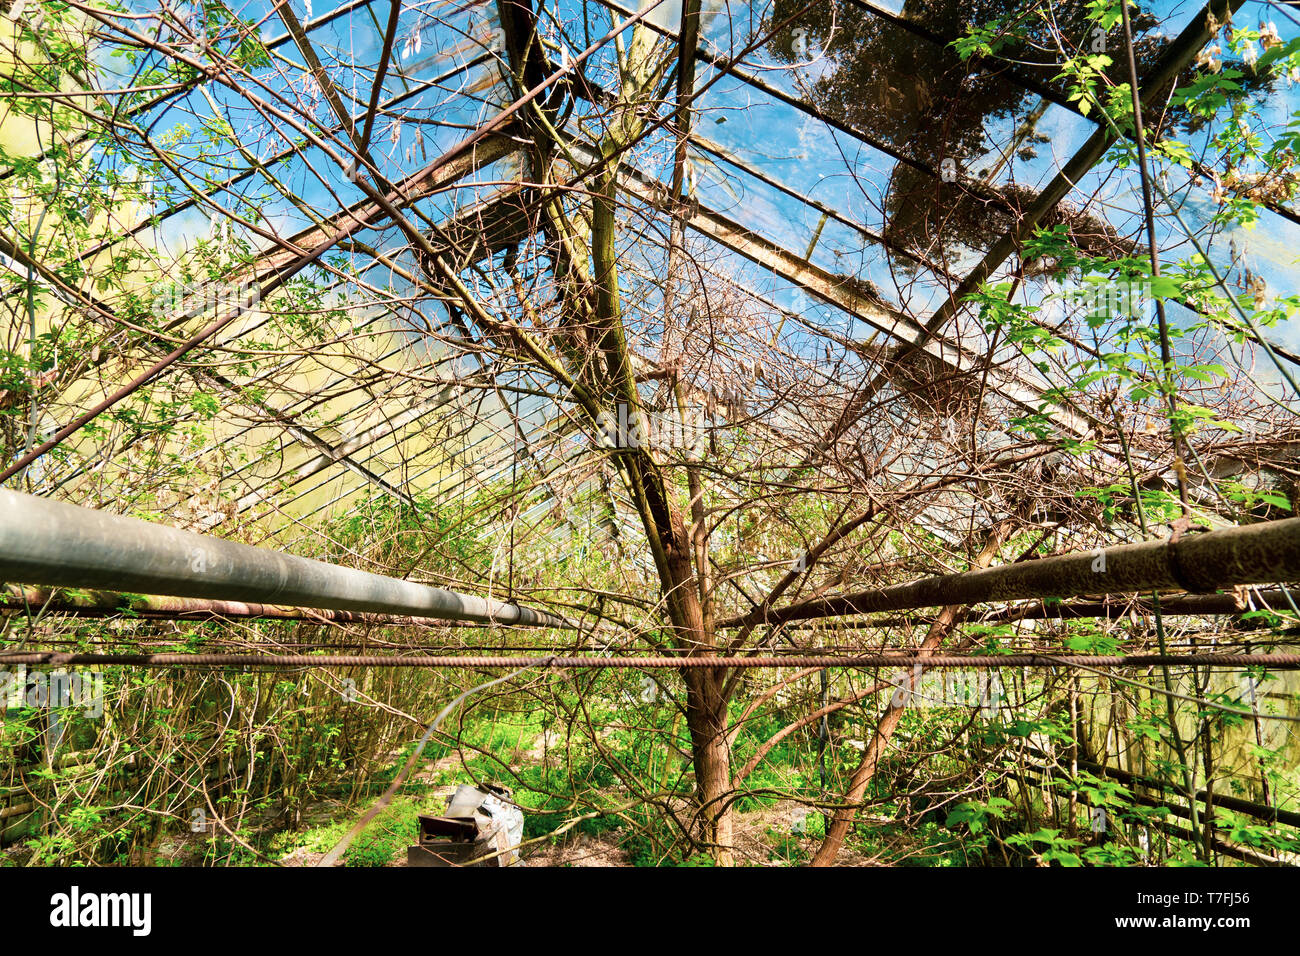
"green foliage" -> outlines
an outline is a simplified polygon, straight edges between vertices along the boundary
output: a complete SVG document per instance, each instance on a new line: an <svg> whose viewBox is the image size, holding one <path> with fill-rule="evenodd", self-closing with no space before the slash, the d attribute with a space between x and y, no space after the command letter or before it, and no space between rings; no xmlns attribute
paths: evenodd
<svg viewBox="0 0 1300 956"><path fill-rule="evenodd" d="M1079 839L1062 836L1060 830L1052 828L1042 827L1032 833L1019 833L1009 836L1006 841L1009 846L1023 848L1033 853L1036 858L1047 864L1055 864L1066 867L1077 867L1083 864L1076 850L1080 845Z"/></svg>

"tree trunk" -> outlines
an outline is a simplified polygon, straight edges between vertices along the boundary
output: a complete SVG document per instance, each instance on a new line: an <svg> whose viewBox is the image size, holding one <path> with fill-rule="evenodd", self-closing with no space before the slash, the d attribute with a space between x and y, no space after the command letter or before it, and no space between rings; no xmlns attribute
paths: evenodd
<svg viewBox="0 0 1300 956"><path fill-rule="evenodd" d="M856 815L856 805L861 801L883 754L909 702L911 686L914 673L909 673L900 682L901 692L893 695L852 777L849 789L845 796L845 802L850 805L837 811L826 831L825 839L811 862L814 867L828 866L833 864ZM922 655L930 653L939 645L963 608L950 606L943 609L922 646Z"/></svg>
<svg viewBox="0 0 1300 956"><path fill-rule="evenodd" d="M726 671L693 668L684 671L686 687L687 720L692 742L692 751L696 782L696 812L694 822L698 840L710 846L714 862L721 867L733 864L732 809L727 799L730 789L730 752L727 737L727 702L722 691Z"/></svg>
<svg viewBox="0 0 1300 956"><path fill-rule="evenodd" d="M816 867L832 866L856 815L856 804L860 803L910 699L911 682L920 669L918 664L916 669L903 678L899 685L904 692L893 695L852 777L845 799L847 806L837 811L827 829L825 839L809 865ZM953 626L964 616L966 609L964 605L951 605L943 608L931 627L921 647L918 657L930 656L941 645ZM1003 522L993 528L984 547L972 563L972 569L988 567L1010 530L1008 522Z"/></svg>

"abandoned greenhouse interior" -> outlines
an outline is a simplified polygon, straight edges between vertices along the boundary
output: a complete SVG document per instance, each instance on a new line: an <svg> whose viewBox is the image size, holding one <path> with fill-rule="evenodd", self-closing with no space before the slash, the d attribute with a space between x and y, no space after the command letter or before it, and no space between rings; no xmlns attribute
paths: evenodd
<svg viewBox="0 0 1300 956"><path fill-rule="evenodd" d="M1300 866L1300 6L1236 0L334 0L0 0L0 864L20 870L78 867L1162 867L1271 868Z"/></svg>

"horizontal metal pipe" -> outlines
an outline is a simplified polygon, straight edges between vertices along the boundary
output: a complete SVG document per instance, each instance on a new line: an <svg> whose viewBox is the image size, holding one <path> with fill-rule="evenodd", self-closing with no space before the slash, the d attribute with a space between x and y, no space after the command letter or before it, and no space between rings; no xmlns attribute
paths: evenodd
<svg viewBox="0 0 1300 956"><path fill-rule="evenodd" d="M1284 823L1290 826L1300 828L1300 812L1284 810L1225 794L1214 793L1211 800L1212 807L1221 807L1243 813L1260 819ZM1101 776L1110 777L1125 784L1172 792L1186 800L1186 795L1166 781L1131 773L1122 769L1081 758L1076 758L1077 767ZM1064 768L1044 766L1036 768L1050 776L1063 772ZM1052 760L1050 755L1034 747L1027 747L1029 752L1045 760ZM1196 794L1197 803L1204 804L1208 795L1206 789L1197 789Z"/></svg>
<svg viewBox="0 0 1300 956"><path fill-rule="evenodd" d="M36 809L36 805L33 801L24 803L0 809L0 820L32 812Z"/></svg>
<svg viewBox="0 0 1300 956"><path fill-rule="evenodd" d="M1069 667L1098 668L1202 665L1242 670L1251 667L1265 667L1271 670L1300 670L1300 653L1264 654L1217 653L1104 655L1026 653L1008 654L971 654L923 656L902 653L832 656L715 657L711 656L676 657L669 655L626 657L455 655L451 656L242 654L128 653L112 654L41 651L0 652L0 664L16 663L55 667L90 666L189 667L193 666L312 667L504 668L577 669L854 668L953 668L983 670L1022 667Z"/></svg>
<svg viewBox="0 0 1300 956"><path fill-rule="evenodd" d="M558 616L491 599L468 595L185 531L132 518L115 516L65 503L0 489L0 582L67 587L100 588L141 593L469 621L570 628L573 624Z"/></svg>
<svg viewBox="0 0 1300 956"><path fill-rule="evenodd" d="M964 625L1001 623L1031 620L1094 618L1121 619L1134 614L1145 615L1155 613L1155 604L1149 600L1118 600L1114 601L1087 601L1047 604L1037 601L971 615L965 620ZM1160 613L1165 616L1239 616L1251 610L1244 594L1227 593L1223 594L1178 595L1160 598ZM920 620L928 620L929 614L916 617L889 617L857 622L836 622L828 624L799 624L794 629L856 630L913 626ZM1286 610L1286 595L1280 588L1255 591L1256 600L1271 608ZM1234 627L1263 628L1269 626L1264 618L1255 618L1249 621L1234 621Z"/></svg>
<svg viewBox="0 0 1300 956"><path fill-rule="evenodd" d="M204 621L228 619L264 619L301 621L308 624L329 624L334 623L447 628L478 626L475 622L397 615L172 596L125 594L120 592L82 589L66 590L7 585L0 588L0 612L55 614L89 618L126 616L132 619L153 620Z"/></svg>
<svg viewBox="0 0 1300 956"><path fill-rule="evenodd" d="M1200 533L1187 533L1178 540L1150 541L935 577L891 587L811 600L778 609L760 609L718 625L724 627L770 624L843 615L1001 601L1054 598L1174 589L1203 593L1250 584L1289 582L1300 579L1300 518L1290 518Z"/></svg>
<svg viewBox="0 0 1300 956"><path fill-rule="evenodd" d="M1218 835L1221 831L1215 830L1211 840L1215 850L1223 855L1259 866L1278 867L1288 865L1281 860L1270 858L1260 850L1226 841ZM1171 815L1190 821L1192 814L1188 807L1166 800L1157 800L1141 792L1130 794L1127 799L1137 805L1165 810ZM1146 824L1177 838L1195 843L1203 841L1203 835L1167 822L1157 817L1147 819ZM1060 778L1038 774L1034 771L1044 768L1032 768L1018 772L1027 781L1039 786L1054 787L1060 786ZM1090 791L1085 790L1077 795L1086 806L1097 806Z"/></svg>
<svg viewBox="0 0 1300 956"><path fill-rule="evenodd" d="M1155 612L1156 606L1152 600L1132 600L1128 601L1090 601L1050 604L1036 602L1028 606L1021 605L972 617L966 623L989 623L1007 621L1064 618L1125 618L1132 614L1148 615ZM1220 594L1187 594L1163 597L1159 601L1160 614L1170 616L1193 616L1240 615L1252 610L1246 595L1232 592ZM1285 607L1286 598L1282 589L1266 589L1255 592L1254 596L1257 604L1261 602L1270 607Z"/></svg>

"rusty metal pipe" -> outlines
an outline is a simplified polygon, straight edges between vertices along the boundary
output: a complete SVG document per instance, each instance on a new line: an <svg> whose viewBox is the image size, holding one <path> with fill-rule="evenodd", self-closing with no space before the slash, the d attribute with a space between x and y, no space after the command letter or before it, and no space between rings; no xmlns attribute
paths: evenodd
<svg viewBox="0 0 1300 956"><path fill-rule="evenodd" d="M1208 593L1241 585L1300 580L1300 518L1290 518L1183 536L1180 540L1144 542L935 577L896 586L811 600L778 609L761 610L723 622L721 627L775 624L825 617L999 601L1069 597L1172 589Z"/></svg>
<svg viewBox="0 0 1300 956"><path fill-rule="evenodd" d="M474 627L475 622L385 614L158 595L144 595L98 590L68 590L7 585L0 587L0 612L54 614L85 618L123 617L153 621L187 621L200 622L231 619L262 619L299 621L308 624L357 624L430 628Z"/></svg>
<svg viewBox="0 0 1300 956"><path fill-rule="evenodd" d="M1242 670L1255 666L1275 670L1300 670L1300 653L1248 654L1229 652L1170 654L1095 655L1042 653L922 655L900 652L864 655L752 657L710 656L683 657L660 655L646 657L450 655L368 655L157 653L65 653L53 651L17 651L0 653L0 664L23 664L40 666L239 667L296 668L301 667L485 668L592 669L678 669L767 668L820 669L834 667L858 669L899 667L906 669L962 668L980 670L1011 668L1144 668L1157 665L1184 666L1202 665Z"/></svg>
<svg viewBox="0 0 1300 956"><path fill-rule="evenodd" d="M1067 603L1048 604L1036 601L970 615L964 623L968 625L1006 623L1030 620L1083 619L1093 618L1122 619L1134 615L1154 614L1155 606L1151 600L1121 599L1100 601L1074 601ZM1194 595L1178 594L1160 598L1160 611L1165 617L1186 616L1229 616L1235 619L1251 610L1244 593ZM796 624L793 629L862 630L910 627L928 615L881 618L852 622L836 622L824 625L812 624ZM1286 598L1283 590L1271 588L1255 591L1257 601L1268 607L1285 609ZM1247 621L1234 620L1233 627L1255 629L1269 626L1262 618Z"/></svg>
<svg viewBox="0 0 1300 956"><path fill-rule="evenodd" d="M288 605L356 612L407 615L496 624L515 624L562 628L574 626L564 618L497 600L469 595L264 549L7 490L0 490L0 582L93 588L272 605Z"/></svg>

